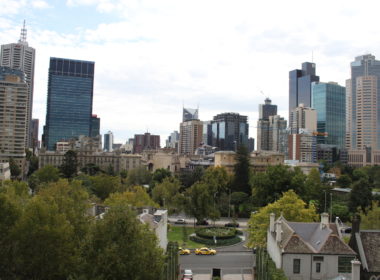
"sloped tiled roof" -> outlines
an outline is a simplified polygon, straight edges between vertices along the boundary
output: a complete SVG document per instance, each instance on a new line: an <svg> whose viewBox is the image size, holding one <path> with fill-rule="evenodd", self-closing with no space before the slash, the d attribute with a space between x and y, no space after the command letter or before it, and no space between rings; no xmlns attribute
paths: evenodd
<svg viewBox="0 0 380 280"><path fill-rule="evenodd" d="M380 230L361 230L360 233L360 237L363 248L363 250L368 267L368 271L371 272L380 272Z"/></svg>
<svg viewBox="0 0 380 280"><path fill-rule="evenodd" d="M335 224L330 224L327 226L321 227L321 223L292 222L289 222L282 216L276 221L282 221L282 240L279 245L283 248L283 253L309 253L332 254L343 254L356 255L356 253L346 244L339 238Z"/></svg>

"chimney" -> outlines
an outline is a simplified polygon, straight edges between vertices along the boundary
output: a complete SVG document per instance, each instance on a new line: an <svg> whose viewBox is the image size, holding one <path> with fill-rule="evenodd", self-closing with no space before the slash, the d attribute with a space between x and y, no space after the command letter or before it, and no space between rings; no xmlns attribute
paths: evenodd
<svg viewBox="0 0 380 280"><path fill-rule="evenodd" d="M276 240L278 243L281 242L282 238L282 221L277 221L276 226Z"/></svg>
<svg viewBox="0 0 380 280"><path fill-rule="evenodd" d="M272 213L270 215L270 233L276 232L275 231L275 227L274 229L275 225L275 215L276 214Z"/></svg>
<svg viewBox="0 0 380 280"><path fill-rule="evenodd" d="M322 213L321 216L321 225L320 223L321 229L323 229L328 228L329 226L329 217L328 213Z"/></svg>
<svg viewBox="0 0 380 280"><path fill-rule="evenodd" d="M353 260L351 261L352 267L351 276L351 280L360 280L360 270L361 262L357 260Z"/></svg>
<svg viewBox="0 0 380 280"><path fill-rule="evenodd" d="M351 234L359 233L360 231L360 215L356 214L353 219L352 224L352 229Z"/></svg>

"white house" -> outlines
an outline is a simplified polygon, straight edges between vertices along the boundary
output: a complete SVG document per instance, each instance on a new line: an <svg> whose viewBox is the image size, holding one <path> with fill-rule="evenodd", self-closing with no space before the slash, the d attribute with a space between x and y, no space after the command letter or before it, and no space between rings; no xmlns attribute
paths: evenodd
<svg viewBox="0 0 380 280"><path fill-rule="evenodd" d="M151 230L154 230L159 242L159 245L165 252L167 247L168 242L167 235L168 214L168 210L157 210L152 214L149 213L149 209L143 209L143 211L138 217L141 222L148 225Z"/></svg>

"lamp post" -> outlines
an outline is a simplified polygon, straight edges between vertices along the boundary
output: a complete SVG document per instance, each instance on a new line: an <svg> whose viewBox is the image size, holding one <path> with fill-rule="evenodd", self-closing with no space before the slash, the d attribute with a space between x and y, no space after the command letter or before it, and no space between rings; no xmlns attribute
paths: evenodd
<svg viewBox="0 0 380 280"><path fill-rule="evenodd" d="M231 189L229 189L229 200L228 215L228 219L230 219L230 214L231 200Z"/></svg>

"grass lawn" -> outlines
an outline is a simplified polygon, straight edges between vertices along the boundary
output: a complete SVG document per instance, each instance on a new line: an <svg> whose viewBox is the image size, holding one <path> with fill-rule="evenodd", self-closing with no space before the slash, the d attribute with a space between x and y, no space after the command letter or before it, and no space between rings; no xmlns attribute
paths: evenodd
<svg viewBox="0 0 380 280"><path fill-rule="evenodd" d="M169 230L168 233L168 241L176 241L180 247L191 249L193 249L201 247L207 247L206 245L199 243L191 241L188 237L188 239L184 245L183 236L183 226L175 226L171 225ZM186 227L187 235L190 236L190 234L194 233L194 227Z"/></svg>

